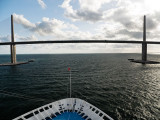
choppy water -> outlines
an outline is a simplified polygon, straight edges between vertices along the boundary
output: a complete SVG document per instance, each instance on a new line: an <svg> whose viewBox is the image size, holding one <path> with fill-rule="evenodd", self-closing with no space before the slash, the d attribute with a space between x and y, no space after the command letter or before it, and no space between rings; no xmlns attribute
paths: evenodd
<svg viewBox="0 0 160 120"><path fill-rule="evenodd" d="M51 102L64 98L68 97L69 74L67 70L68 67L71 67L72 71L72 81L73 97L77 97L83 99L96 106L102 110L115 119L121 120L142 119L147 119L160 120L160 65L143 65L139 64L131 63L126 59L131 58L141 58L140 54L75 54L73 55L17 55L19 61L22 61L30 59L35 59L36 61L32 63L24 65L16 66L10 66L0 67L0 120L11 119L27 112L31 110ZM10 59L9 55L0 55L0 63L8 62ZM149 55L150 60L156 60L160 61L160 55ZM13 95L9 97L7 94Z"/></svg>

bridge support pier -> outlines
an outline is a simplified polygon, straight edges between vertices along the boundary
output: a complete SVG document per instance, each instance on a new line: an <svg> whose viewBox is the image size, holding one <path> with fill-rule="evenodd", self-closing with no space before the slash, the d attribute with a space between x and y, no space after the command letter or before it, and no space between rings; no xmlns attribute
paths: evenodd
<svg viewBox="0 0 160 120"><path fill-rule="evenodd" d="M15 64L16 62L16 45L11 44L10 46L11 56L11 63ZM11 15L11 42L14 43L14 28L13 19L13 15Z"/></svg>
<svg viewBox="0 0 160 120"><path fill-rule="evenodd" d="M147 61L147 43L142 43L142 61Z"/></svg>
<svg viewBox="0 0 160 120"><path fill-rule="evenodd" d="M146 36L146 16L144 16L143 30L143 37L142 50L142 61L147 61L147 49Z"/></svg>

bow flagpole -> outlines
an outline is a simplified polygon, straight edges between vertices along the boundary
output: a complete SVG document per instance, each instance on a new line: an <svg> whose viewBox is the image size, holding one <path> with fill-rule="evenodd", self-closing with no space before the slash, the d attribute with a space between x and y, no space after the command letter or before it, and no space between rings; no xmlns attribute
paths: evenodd
<svg viewBox="0 0 160 120"><path fill-rule="evenodd" d="M68 70L70 73L70 99L71 97L71 70L69 66Z"/></svg>

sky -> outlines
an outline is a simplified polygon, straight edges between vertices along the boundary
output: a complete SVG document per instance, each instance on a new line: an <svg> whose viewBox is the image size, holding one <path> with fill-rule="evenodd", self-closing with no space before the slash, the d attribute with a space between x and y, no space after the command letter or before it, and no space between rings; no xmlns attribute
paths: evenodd
<svg viewBox="0 0 160 120"><path fill-rule="evenodd" d="M13 13L14 19L15 41L27 41L50 40L81 40L85 39L94 40L137 40L142 41L143 31L143 18L146 14L147 22L147 41L159 41L160 33L160 6L159 8L160 0L0 0L0 42L10 42L10 17ZM17 45L17 54L40 54L75 53L141 53L141 45L123 44L77 44L54 44L22 45ZM148 45L148 52L152 54L153 53L160 53L158 45ZM10 46L0 46L0 54L10 54Z"/></svg>

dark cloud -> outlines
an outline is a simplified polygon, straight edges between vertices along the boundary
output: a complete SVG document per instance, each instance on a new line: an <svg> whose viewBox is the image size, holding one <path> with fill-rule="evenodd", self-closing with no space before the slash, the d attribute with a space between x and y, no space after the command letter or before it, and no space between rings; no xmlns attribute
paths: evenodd
<svg viewBox="0 0 160 120"><path fill-rule="evenodd" d="M75 11L74 13L65 13L65 17L66 15L69 19L70 18L74 20L78 20L87 21L94 22L101 21L103 16L103 14L102 13L97 11L98 12L87 10L77 10L79 11Z"/></svg>
<svg viewBox="0 0 160 120"><path fill-rule="evenodd" d="M105 14L103 14L105 10L103 10L101 9L102 5L107 4L108 4L112 1L108 0L109 1L103 0L98 1L96 0L80 0L79 2L80 8L76 9L73 9L73 6L70 4L71 0L64 0L64 1L61 6L61 7L65 9L65 16L75 21L75 20L80 21L78 20L82 21L97 22L103 20L103 15Z"/></svg>
<svg viewBox="0 0 160 120"><path fill-rule="evenodd" d="M118 34L125 35L129 36L130 38L141 39L143 35L143 32L135 31L128 31L127 29L123 29L119 31L118 30Z"/></svg>
<svg viewBox="0 0 160 120"><path fill-rule="evenodd" d="M42 35L46 34L50 34L54 33L54 29L59 25L57 23L56 25L53 21L53 23L48 21L43 21L41 22L36 24L36 27L31 30L34 31Z"/></svg>
<svg viewBox="0 0 160 120"><path fill-rule="evenodd" d="M139 28L139 27L135 21L133 21L133 17L129 14L127 9L123 8L118 8L114 10L111 15L107 17L107 19L112 20L121 24L126 28L128 29L132 29Z"/></svg>
<svg viewBox="0 0 160 120"><path fill-rule="evenodd" d="M156 29L156 28L158 24L157 22L149 17L147 17L146 20L146 26L147 30L151 30Z"/></svg>
<svg viewBox="0 0 160 120"><path fill-rule="evenodd" d="M83 20L95 22L101 20L103 15L103 14L99 12L95 12L87 10L88 11L84 10L86 11L77 11L76 16L77 19L79 19L79 18Z"/></svg>

